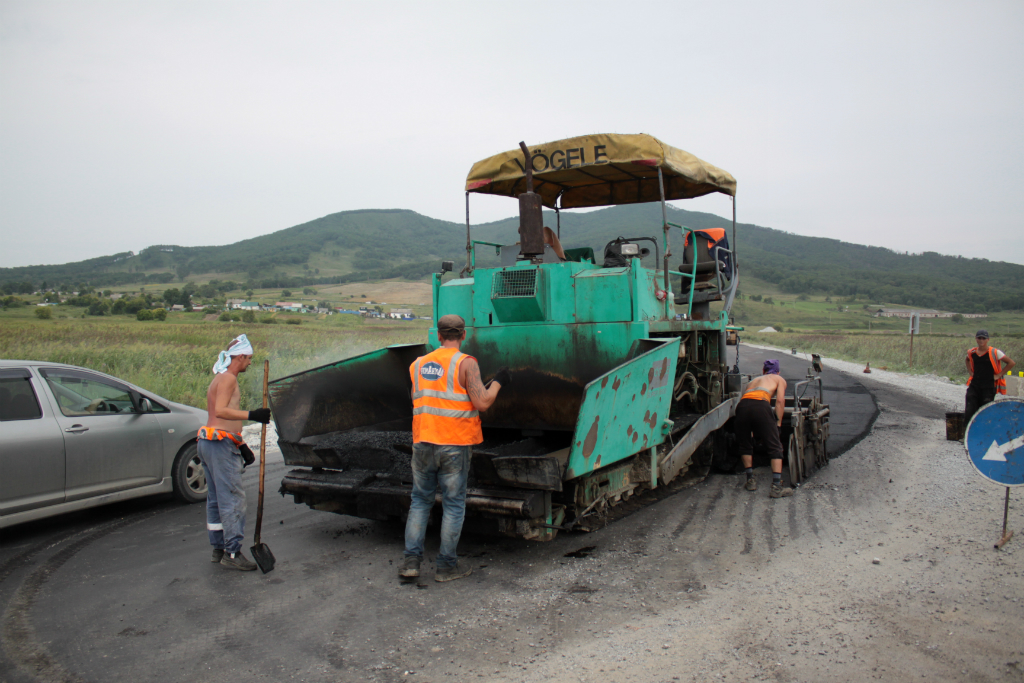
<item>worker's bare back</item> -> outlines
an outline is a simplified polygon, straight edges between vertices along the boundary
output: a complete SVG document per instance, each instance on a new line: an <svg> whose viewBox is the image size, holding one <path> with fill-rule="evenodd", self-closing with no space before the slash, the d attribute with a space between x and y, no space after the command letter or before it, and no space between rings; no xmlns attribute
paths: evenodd
<svg viewBox="0 0 1024 683"><path fill-rule="evenodd" d="M774 374L768 374L753 378L749 384L745 387L744 393L754 390L762 390L768 393L768 399L770 400L778 395L784 395L786 390L787 383L781 376Z"/></svg>
<svg viewBox="0 0 1024 683"><path fill-rule="evenodd" d="M207 395L208 426L234 433L240 433L242 428L242 420L232 420L217 417L218 412L226 408L237 411L240 405L240 391L236 376L229 372L224 372L216 376L210 385Z"/></svg>

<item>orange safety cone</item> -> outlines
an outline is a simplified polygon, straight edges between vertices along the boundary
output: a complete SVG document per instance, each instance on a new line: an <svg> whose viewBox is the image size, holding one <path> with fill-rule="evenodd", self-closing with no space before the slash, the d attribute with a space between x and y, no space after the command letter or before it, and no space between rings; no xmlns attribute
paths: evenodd
<svg viewBox="0 0 1024 683"><path fill-rule="evenodd" d="M865 369L864 368L863 373L871 373L870 364L870 362L867 362Z"/></svg>

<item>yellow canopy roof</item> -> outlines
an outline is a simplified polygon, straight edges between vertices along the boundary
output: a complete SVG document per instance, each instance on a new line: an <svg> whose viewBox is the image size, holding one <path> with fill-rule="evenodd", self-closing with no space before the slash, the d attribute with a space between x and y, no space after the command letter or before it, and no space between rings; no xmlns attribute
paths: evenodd
<svg viewBox="0 0 1024 683"><path fill-rule="evenodd" d="M698 197L715 192L735 196L736 181L730 174L684 151L672 147L647 134L596 134L530 146L533 166L534 191L540 195L545 206L554 208L560 195L559 208L578 208L659 201L658 168L662 169L665 185L665 198L669 200ZM474 164L467 179L466 191L515 197L527 190L523 152L519 148L490 157Z"/></svg>

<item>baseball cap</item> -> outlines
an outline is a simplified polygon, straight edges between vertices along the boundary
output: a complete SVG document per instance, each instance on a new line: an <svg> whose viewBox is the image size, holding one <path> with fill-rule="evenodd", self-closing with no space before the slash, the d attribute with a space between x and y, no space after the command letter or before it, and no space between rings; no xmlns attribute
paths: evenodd
<svg viewBox="0 0 1024 683"><path fill-rule="evenodd" d="M989 338L989 334L987 330L981 329L982 330L978 330L976 334L976 338L982 338L987 339Z"/></svg>

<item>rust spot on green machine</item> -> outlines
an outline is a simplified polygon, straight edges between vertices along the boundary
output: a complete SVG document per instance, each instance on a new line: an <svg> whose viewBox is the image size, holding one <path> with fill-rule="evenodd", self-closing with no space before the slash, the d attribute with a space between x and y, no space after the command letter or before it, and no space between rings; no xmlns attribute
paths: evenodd
<svg viewBox="0 0 1024 683"><path fill-rule="evenodd" d="M647 388L648 385L645 382L642 386L641 390L641 394L642 396L646 394Z"/></svg>
<svg viewBox="0 0 1024 683"><path fill-rule="evenodd" d="M648 376L648 383L653 383L654 375L655 371L653 366L649 369Z"/></svg>
<svg viewBox="0 0 1024 683"><path fill-rule="evenodd" d="M632 425L629 425L627 429L627 434L628 436L632 434L633 433L633 429Z"/></svg>
<svg viewBox="0 0 1024 683"><path fill-rule="evenodd" d="M585 459L590 457L593 453L597 443L599 422L600 416L595 416L594 421L584 441L582 454Z"/></svg>
<svg viewBox="0 0 1024 683"><path fill-rule="evenodd" d="M639 436L639 432L638 431L634 431L632 435L632 442L635 444L637 441Z"/></svg>
<svg viewBox="0 0 1024 683"><path fill-rule="evenodd" d="M616 378L614 383L613 384L613 390L617 390L621 385L621 381L617 378Z"/></svg>
<svg viewBox="0 0 1024 683"><path fill-rule="evenodd" d="M651 429L655 429L657 425L657 413L651 413L648 410L645 414L644 421Z"/></svg>
<svg viewBox="0 0 1024 683"><path fill-rule="evenodd" d="M608 378L606 375L602 380L601 384L601 388L603 389L607 386Z"/></svg>

